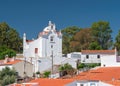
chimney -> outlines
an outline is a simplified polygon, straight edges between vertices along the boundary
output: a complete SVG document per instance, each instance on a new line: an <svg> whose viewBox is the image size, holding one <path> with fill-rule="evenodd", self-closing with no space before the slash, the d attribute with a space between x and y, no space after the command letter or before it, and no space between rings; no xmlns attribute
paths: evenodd
<svg viewBox="0 0 120 86"><path fill-rule="evenodd" d="M5 57L4 63L10 62L9 61L9 59L7 54Z"/></svg>
<svg viewBox="0 0 120 86"><path fill-rule="evenodd" d="M11 60L11 61L15 61L16 57L13 56Z"/></svg>
<svg viewBox="0 0 120 86"><path fill-rule="evenodd" d="M115 78L113 76L112 81L115 81Z"/></svg>

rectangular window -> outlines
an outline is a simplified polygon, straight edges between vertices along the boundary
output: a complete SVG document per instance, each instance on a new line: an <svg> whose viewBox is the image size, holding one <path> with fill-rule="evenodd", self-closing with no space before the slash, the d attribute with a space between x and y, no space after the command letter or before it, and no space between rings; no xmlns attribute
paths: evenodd
<svg viewBox="0 0 120 86"><path fill-rule="evenodd" d="M95 83L90 83L90 86L95 86Z"/></svg>
<svg viewBox="0 0 120 86"><path fill-rule="evenodd" d="M100 55L97 55L97 58L100 59Z"/></svg>
<svg viewBox="0 0 120 86"><path fill-rule="evenodd" d="M84 84L80 84L80 86L84 86Z"/></svg>
<svg viewBox="0 0 120 86"><path fill-rule="evenodd" d="M38 48L35 48L35 54L38 54Z"/></svg>
<svg viewBox="0 0 120 86"><path fill-rule="evenodd" d="M86 59L89 59L89 55L86 55Z"/></svg>

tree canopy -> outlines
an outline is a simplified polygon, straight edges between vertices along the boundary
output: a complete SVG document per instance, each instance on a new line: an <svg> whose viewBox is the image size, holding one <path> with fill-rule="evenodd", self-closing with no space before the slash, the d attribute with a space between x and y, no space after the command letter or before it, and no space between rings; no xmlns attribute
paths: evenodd
<svg viewBox="0 0 120 86"><path fill-rule="evenodd" d="M76 51L80 52L82 50L80 49L85 49L83 50L88 49L89 45L90 44L92 40L91 35L91 29L89 28L85 28L83 29L82 29L74 35L74 39L71 43L71 48L75 50L72 51Z"/></svg>
<svg viewBox="0 0 120 86"><path fill-rule="evenodd" d="M117 35L115 39L115 44L114 45L117 49L118 51L118 55L120 55L120 30L119 30Z"/></svg>
<svg viewBox="0 0 120 86"><path fill-rule="evenodd" d="M71 52L70 46L70 42L73 40L73 36L78 32L81 30L81 29L75 26L71 26L73 27L68 27L62 30L63 38L63 42L62 40L63 44L62 42L63 46L62 47L63 49L63 53L65 54Z"/></svg>
<svg viewBox="0 0 120 86"><path fill-rule="evenodd" d="M6 46L11 49L15 50L16 52L20 52L22 49L22 39L20 37L18 32L14 29L10 27L7 23L3 22L1 23L0 24L0 46L4 46L2 45Z"/></svg>
<svg viewBox="0 0 120 86"><path fill-rule="evenodd" d="M110 29L109 22L101 21L97 22L94 22L91 27L92 31L92 36L94 40L94 41L98 42L98 43L101 47L103 49L109 49L111 47L112 43L112 41L113 41L111 36L112 30Z"/></svg>
<svg viewBox="0 0 120 86"><path fill-rule="evenodd" d="M97 21L99 22L94 22L90 28L82 28L82 29L78 27L69 27L62 30L63 36L63 53L65 54L71 52L80 52L83 48L83 50L88 49L95 50L106 49L110 49L112 47L113 43L112 37L111 35L112 31L109 25L109 22L103 21Z"/></svg>

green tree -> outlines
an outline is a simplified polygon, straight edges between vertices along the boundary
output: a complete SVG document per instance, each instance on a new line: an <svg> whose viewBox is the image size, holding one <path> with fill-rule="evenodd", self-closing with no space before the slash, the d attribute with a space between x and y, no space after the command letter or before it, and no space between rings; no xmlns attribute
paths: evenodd
<svg viewBox="0 0 120 86"><path fill-rule="evenodd" d="M113 45L117 48L118 54L119 56L120 54L120 29L115 39L115 44Z"/></svg>
<svg viewBox="0 0 120 86"><path fill-rule="evenodd" d="M84 63L80 63L77 68L78 70L79 68L79 70L84 68L85 66L85 64Z"/></svg>
<svg viewBox="0 0 120 86"><path fill-rule="evenodd" d="M6 67L1 70L3 71L0 71L0 78L1 84L2 86L6 86L7 85L15 82L16 75L16 71L13 69L8 68L10 67Z"/></svg>
<svg viewBox="0 0 120 86"><path fill-rule="evenodd" d="M11 28L8 33L8 39L11 39L9 40L8 41L8 47L11 48L16 51L21 52L22 46L22 40L19 35L19 34L15 29Z"/></svg>
<svg viewBox="0 0 120 86"><path fill-rule="evenodd" d="M16 56L16 52L14 50L7 48L9 47L4 46L0 46L0 59L5 59L5 58L7 54L9 58L10 56L10 58L14 56Z"/></svg>
<svg viewBox="0 0 120 86"><path fill-rule="evenodd" d="M103 50L104 49L109 49L112 45L112 39L111 35L112 31L110 28L109 23L104 21L100 21L98 22L94 22L91 27L92 29L92 36L95 42L96 41L97 41Z"/></svg>
<svg viewBox="0 0 120 86"><path fill-rule="evenodd" d="M88 50L101 50L102 49L100 45L96 42L91 42L88 48L90 49Z"/></svg>
<svg viewBox="0 0 120 86"><path fill-rule="evenodd" d="M78 32L80 31L80 28L79 28L75 26L71 26L73 27L68 27L62 30L63 38L63 42L62 40L63 44L62 42L63 46L62 45L63 50L64 55L65 54L71 52L70 46L70 42L73 40L73 36Z"/></svg>
<svg viewBox="0 0 120 86"><path fill-rule="evenodd" d="M4 46L3 45L7 46L7 47L19 52L22 50L22 39L20 37L18 32L14 29L10 27L7 23L3 22L4 23L0 23L0 46Z"/></svg>

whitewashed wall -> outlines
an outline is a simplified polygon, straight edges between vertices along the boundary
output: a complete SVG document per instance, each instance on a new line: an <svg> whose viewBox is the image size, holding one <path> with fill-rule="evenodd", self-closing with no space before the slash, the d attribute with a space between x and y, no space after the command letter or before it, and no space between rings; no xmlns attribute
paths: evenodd
<svg viewBox="0 0 120 86"><path fill-rule="evenodd" d="M101 61L101 56L100 54L100 58L97 58L98 55L94 54L88 54L87 55L89 55L89 58L86 58L86 55L87 54L81 54L81 63L100 63Z"/></svg>
<svg viewBox="0 0 120 86"><path fill-rule="evenodd" d="M111 67L118 66L116 67L120 66L120 62L117 62L116 59L116 55L110 55L112 56L108 55L102 55L101 58L101 67L105 67L103 66L109 67Z"/></svg>

